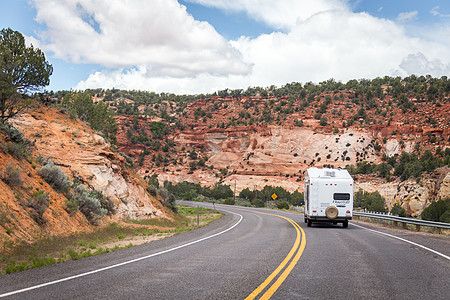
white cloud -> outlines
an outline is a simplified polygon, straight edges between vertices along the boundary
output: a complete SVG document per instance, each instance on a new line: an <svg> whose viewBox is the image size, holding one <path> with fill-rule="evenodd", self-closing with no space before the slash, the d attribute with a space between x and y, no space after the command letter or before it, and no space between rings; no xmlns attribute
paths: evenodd
<svg viewBox="0 0 450 300"><path fill-rule="evenodd" d="M450 17L450 14L443 14L438 11L440 7L438 6L434 6L436 7L433 7L430 11L431 14L435 16L443 17L448 18Z"/></svg>
<svg viewBox="0 0 450 300"><path fill-rule="evenodd" d="M410 54L401 61L400 67L409 74L429 74L436 77L439 77L446 74L450 74L450 63L444 64L441 60L437 59L430 61L426 58L424 54L420 52L416 53Z"/></svg>
<svg viewBox="0 0 450 300"><path fill-rule="evenodd" d="M286 34L276 33L261 36L255 39L241 39L236 42L236 46L243 54L245 59L254 63L253 75L256 80L264 85L279 84L294 81L320 81L332 78L345 81L354 78L373 78L379 76L391 75L403 70L399 66L403 59L411 53L421 52L433 57L449 57L449 49L438 44L431 44L417 38L411 38L406 35L403 28L392 21L373 17L366 13L354 13L342 11L329 11L315 15Z"/></svg>
<svg viewBox="0 0 450 300"><path fill-rule="evenodd" d="M318 82L332 78L343 81L355 78L372 78L388 75L431 74L438 76L448 74L448 58L450 54L449 48L442 44L408 36L403 27L390 20L376 18L366 13L356 13L335 10L319 13L298 24L288 33L277 32L262 35L256 38L243 37L230 43L242 54L244 60L253 64L252 72L247 75L216 76L204 73L193 77L186 78L152 77L147 75L149 71L144 66L123 72L100 72L92 75L85 81L79 83L77 89L99 86L153 90L158 92L167 91L178 93L205 93L227 88L245 88L249 86L269 86L273 84L280 86L290 82ZM413 56L421 52L422 58ZM420 59L424 61L421 66Z"/></svg>
<svg viewBox="0 0 450 300"><path fill-rule="evenodd" d="M417 19L418 13L418 11L412 11L408 12L404 12L400 13L399 14L396 19L398 21L396 22L402 23L409 22Z"/></svg>
<svg viewBox="0 0 450 300"><path fill-rule="evenodd" d="M276 29L287 30L295 26L299 22L304 21L317 13L330 10L348 10L347 0L275 0L190 0L186 0L189 2L201 4L205 6L213 7L230 11L241 11L245 12L251 17Z"/></svg>
<svg viewBox="0 0 450 300"><path fill-rule="evenodd" d="M41 33L43 40L42 45L45 50L53 52L55 57L64 59L77 63L92 63L111 68L126 68L138 65L147 65L153 75L177 77L192 76L204 72L217 75L234 74L247 74L251 67L242 60L239 53L208 23L196 21L176 0L137 0L128 2L100 0L95 1L85 0L63 0L59 1L41 0L33 0L37 10L36 20L47 25L48 29Z"/></svg>
<svg viewBox="0 0 450 300"><path fill-rule="evenodd" d="M431 74L435 76L449 75L450 43L446 38L450 32L450 26L424 30L414 37L409 35L402 23L374 17L366 13L354 13L346 6L347 1L331 0L306 1L302 0L255 0L229 1L195 0L190 1L229 10L243 11L255 18L282 30L254 38L242 37L234 41L227 41L217 33L209 23L195 21L175 0L132 1L123 6L119 1L94 0L65 1L34 0L38 11L37 20L47 25L48 29L42 33L41 47L45 50L52 50L57 57L63 57L72 61L99 64L109 69L94 73L73 88L80 89L101 87L105 88L138 89L160 92L189 93L205 93L227 88L233 89L254 86L284 85L289 82L318 82L332 78L343 81L355 78L371 78L388 75ZM413 18L418 15L412 12L401 17L399 21Z"/></svg>

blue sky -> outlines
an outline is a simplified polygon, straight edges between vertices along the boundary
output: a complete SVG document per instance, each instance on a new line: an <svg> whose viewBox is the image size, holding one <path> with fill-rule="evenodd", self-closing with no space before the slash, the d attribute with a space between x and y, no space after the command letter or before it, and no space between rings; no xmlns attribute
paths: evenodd
<svg viewBox="0 0 450 300"><path fill-rule="evenodd" d="M9 27L24 34L29 42L43 50L54 68L49 90L96 88L142 89L160 92L189 93L203 93L225 88L245 88L249 86L282 85L291 82L317 82L333 78L344 81L354 78L373 78L379 76L406 76L411 74L441 76L450 74L450 1L442 0L417 1L395 0L350 0L281 0L277 1L261 0L256 7L250 0L188 0L134 1L132 7L106 1L68 0L53 2L46 0L0 0L0 28Z"/></svg>

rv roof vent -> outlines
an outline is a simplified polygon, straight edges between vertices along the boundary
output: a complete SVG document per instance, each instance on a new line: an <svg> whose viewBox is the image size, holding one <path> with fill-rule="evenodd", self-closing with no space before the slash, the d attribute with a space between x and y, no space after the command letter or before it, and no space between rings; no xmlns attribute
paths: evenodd
<svg viewBox="0 0 450 300"><path fill-rule="evenodd" d="M335 171L334 171L329 170L325 171L325 176L331 177L335 177Z"/></svg>

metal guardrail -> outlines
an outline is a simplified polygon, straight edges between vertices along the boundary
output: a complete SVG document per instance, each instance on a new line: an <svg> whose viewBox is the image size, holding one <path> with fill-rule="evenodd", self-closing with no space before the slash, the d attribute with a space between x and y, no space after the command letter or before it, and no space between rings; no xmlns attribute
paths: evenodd
<svg viewBox="0 0 450 300"><path fill-rule="evenodd" d="M395 216L389 213L387 214L383 213L365 212L357 212L353 211L353 216L365 217L373 219L387 220L392 221L396 226L398 223L402 223L404 228L406 227L406 224L416 225L416 230L420 232L420 226L425 226L437 228L440 234L441 229L450 229L450 223L436 222L424 220L420 220L411 218L401 217Z"/></svg>

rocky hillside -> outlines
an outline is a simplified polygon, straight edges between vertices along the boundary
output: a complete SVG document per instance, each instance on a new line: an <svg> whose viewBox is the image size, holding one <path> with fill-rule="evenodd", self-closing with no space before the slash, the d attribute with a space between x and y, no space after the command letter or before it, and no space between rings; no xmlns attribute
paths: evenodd
<svg viewBox="0 0 450 300"><path fill-rule="evenodd" d="M447 77L413 76L404 78L394 77L354 80L343 83L331 79L320 83L291 83L281 87L250 87L245 90L224 90L206 95L179 95L141 91L109 90L98 89L85 91L94 101L107 104L116 114L118 151L125 157L126 163L146 179L157 177L160 185L167 181L174 183L185 181L211 186L217 183L227 184L237 192L245 188L260 189L267 185L280 186L290 191L302 191L303 174L308 167L339 167L351 170L357 181L356 187L370 191L381 190L389 209L397 200L409 214L416 216L432 201L449 197L447 186L450 154L450 81ZM60 102L68 92L59 92L47 95L51 101Z"/></svg>
<svg viewBox="0 0 450 300"><path fill-rule="evenodd" d="M61 110L53 108L39 107L10 120L11 124L18 128L31 143L28 155L24 151L24 144L16 143L4 132L0 133L0 167L1 178L0 183L0 243L19 241L32 241L42 236L65 235L80 231L91 231L94 227L93 222L79 210L71 212L67 190L64 194L53 187L38 173L46 163L50 161L63 170L71 182L77 182L84 186L87 191L99 191L109 202L108 215L96 221L96 225L108 223L123 217L134 218L167 217L164 208L158 200L148 195L143 181L132 169L125 167L125 158L111 150L110 144L106 143L102 137L94 133L92 129L83 122L71 118Z"/></svg>
<svg viewBox="0 0 450 300"><path fill-rule="evenodd" d="M136 168L143 177L156 173L161 184L167 180L174 183L186 180L204 185L212 185L217 182L228 184L238 192L246 187L260 189L267 185L280 186L290 191L302 190L302 175L309 166L322 166L344 167L364 162L372 164L391 163L388 180L375 176L361 179L356 186L369 191L382 190L389 208L399 197L405 209L412 215L417 215L432 201L449 196L446 184L449 175L446 168L404 181L411 176L396 174L394 170L403 152L420 156L428 150L438 159L450 145L450 103L449 99L450 85L447 78L413 77L403 79L397 78L351 81L346 84L338 83L331 80L317 85L293 83L280 88L250 88L246 90L220 91L213 95L181 96L134 93L123 91L95 91L97 96L107 95L103 98L118 112L117 122L119 126L118 141L119 150L132 158ZM396 158L396 163L389 162L388 158ZM404 186L410 186L405 193Z"/></svg>

